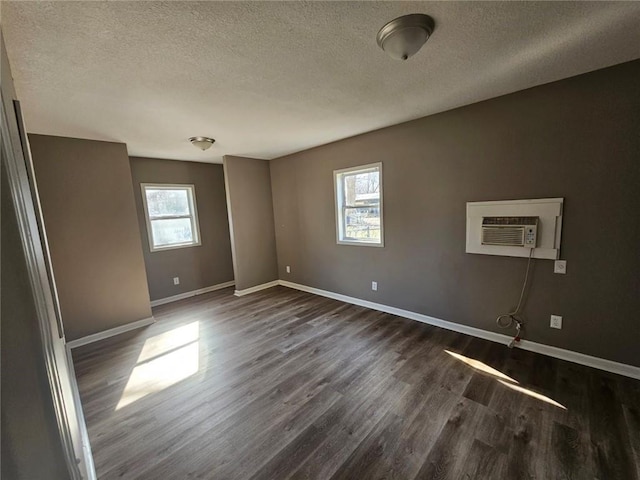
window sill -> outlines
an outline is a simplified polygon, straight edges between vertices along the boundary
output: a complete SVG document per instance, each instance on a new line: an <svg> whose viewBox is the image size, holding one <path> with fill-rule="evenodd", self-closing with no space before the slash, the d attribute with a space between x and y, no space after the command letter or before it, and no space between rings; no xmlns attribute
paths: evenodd
<svg viewBox="0 0 640 480"><path fill-rule="evenodd" d="M179 244L152 248L150 249L151 253L162 252L162 251L179 249L186 248L202 246L200 242L197 243L181 244Z"/></svg>
<svg viewBox="0 0 640 480"><path fill-rule="evenodd" d="M337 243L339 245L357 246L374 247L384 247L384 242L378 243L368 242L354 241L342 240L338 240Z"/></svg>

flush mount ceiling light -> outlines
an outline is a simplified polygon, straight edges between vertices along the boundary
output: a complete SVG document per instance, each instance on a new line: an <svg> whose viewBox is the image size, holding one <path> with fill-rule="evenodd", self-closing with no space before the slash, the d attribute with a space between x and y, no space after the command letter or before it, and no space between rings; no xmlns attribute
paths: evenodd
<svg viewBox="0 0 640 480"><path fill-rule="evenodd" d="M189 141L196 147L204 151L211 147L211 146L215 141L214 139L207 137L199 136L195 136L197 137L193 137L189 138Z"/></svg>
<svg viewBox="0 0 640 480"><path fill-rule="evenodd" d="M377 35L377 44L394 59L406 60L418 52L428 39L433 32L435 24L433 18L424 14L411 14L399 17L389 22L381 28Z"/></svg>

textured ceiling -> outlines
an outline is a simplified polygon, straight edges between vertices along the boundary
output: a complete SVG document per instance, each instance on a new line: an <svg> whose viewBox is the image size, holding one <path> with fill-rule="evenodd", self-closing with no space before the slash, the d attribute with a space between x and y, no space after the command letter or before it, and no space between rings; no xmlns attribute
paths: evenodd
<svg viewBox="0 0 640 480"><path fill-rule="evenodd" d="M19 96L30 132L124 142L131 155L217 162L226 154L272 158L390 125L634 59L640 58L640 2L165 2L2 2L2 26ZM435 33L422 50L407 62L394 61L377 47L375 37L380 27L395 17L410 13L429 13L436 21ZM186 139L195 135L212 136L218 141L209 151L199 152Z"/></svg>

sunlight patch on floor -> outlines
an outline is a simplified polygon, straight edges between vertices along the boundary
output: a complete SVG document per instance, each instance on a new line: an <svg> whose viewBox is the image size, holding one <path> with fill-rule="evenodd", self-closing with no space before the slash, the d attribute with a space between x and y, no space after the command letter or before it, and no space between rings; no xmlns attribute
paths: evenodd
<svg viewBox="0 0 640 480"><path fill-rule="evenodd" d="M150 394L159 392L174 384L195 374L199 368L199 321L186 325L147 339L116 408L118 410Z"/></svg>
<svg viewBox="0 0 640 480"><path fill-rule="evenodd" d="M518 381L510 377L482 362L448 350L443 350L448 354L453 357L471 367L482 372L495 376L498 382L507 387L518 392L522 393L555 406L567 410L565 406L542 394L518 385Z"/></svg>
<svg viewBox="0 0 640 480"><path fill-rule="evenodd" d="M475 369L492 375L502 379L507 380L514 383L518 383L516 380L491 367L483 362L465 356L445 349L445 352L460 361L470 366Z"/></svg>
<svg viewBox="0 0 640 480"><path fill-rule="evenodd" d="M195 321L183 326L178 327L161 334L157 335L146 340L137 362L138 363L148 360L162 354L193 342L199 340L199 322Z"/></svg>
<svg viewBox="0 0 640 480"><path fill-rule="evenodd" d="M532 397L550 404L563 409L568 410L565 406L546 396L529 389L500 380L498 380L500 383L509 388Z"/></svg>

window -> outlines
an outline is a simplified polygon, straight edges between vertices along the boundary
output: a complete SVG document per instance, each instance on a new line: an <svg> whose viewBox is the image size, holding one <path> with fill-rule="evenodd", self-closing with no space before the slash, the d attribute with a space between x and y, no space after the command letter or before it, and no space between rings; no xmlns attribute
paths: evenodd
<svg viewBox="0 0 640 480"><path fill-rule="evenodd" d="M143 200L145 211L148 235L151 252L155 251L176 248L200 245L200 239L195 196L195 187L191 185L141 184Z"/></svg>
<svg viewBox="0 0 640 480"><path fill-rule="evenodd" d="M334 182L336 201L337 243L376 246L383 246L383 212L382 189L382 163L378 163L364 166L334 171Z"/></svg>

